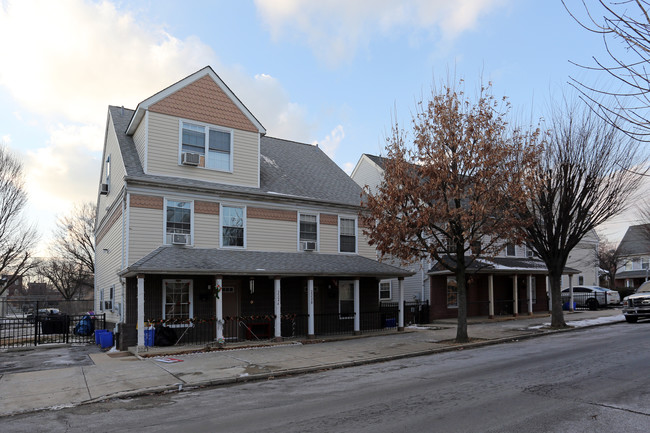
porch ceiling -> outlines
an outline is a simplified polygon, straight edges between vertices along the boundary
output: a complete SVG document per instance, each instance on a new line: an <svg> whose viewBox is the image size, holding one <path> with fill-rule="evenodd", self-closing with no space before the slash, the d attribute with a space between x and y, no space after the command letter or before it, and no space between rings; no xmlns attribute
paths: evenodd
<svg viewBox="0 0 650 433"><path fill-rule="evenodd" d="M544 262L538 259L515 257L505 257L481 258L469 263L469 257L465 257L466 263L468 263L468 271L472 273L487 274L541 274L545 275L549 272ZM440 263L436 263L427 274L434 275L450 274L451 272L446 269ZM578 274L582 271L573 268L565 267L563 273L569 275ZM444 259L453 265L456 259L452 257L447 257Z"/></svg>
<svg viewBox="0 0 650 433"><path fill-rule="evenodd" d="M356 255L345 255L312 253L286 253L237 250L189 248L170 246L161 246L119 273L121 277L128 277L143 274L192 274L215 275L255 275L278 276L321 276L344 277L369 277L388 278L407 277L415 273Z"/></svg>

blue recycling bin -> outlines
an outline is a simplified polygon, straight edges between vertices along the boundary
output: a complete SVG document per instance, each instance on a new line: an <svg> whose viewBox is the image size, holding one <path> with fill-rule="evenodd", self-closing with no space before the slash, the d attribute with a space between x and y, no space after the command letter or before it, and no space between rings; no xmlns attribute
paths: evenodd
<svg viewBox="0 0 650 433"><path fill-rule="evenodd" d="M95 338L95 342L98 346L100 343L100 338L103 333L108 332L107 330L103 329L99 329L94 331Z"/></svg>
<svg viewBox="0 0 650 433"><path fill-rule="evenodd" d="M154 346L155 336L155 329L151 328L153 329L145 329L144 332L144 345L149 347Z"/></svg>
<svg viewBox="0 0 650 433"><path fill-rule="evenodd" d="M392 328L396 327L396 319L394 318L389 318L385 319L385 327L388 328Z"/></svg>
<svg viewBox="0 0 650 433"><path fill-rule="evenodd" d="M108 348L113 346L113 332L111 331L106 331L100 334L100 347L103 348Z"/></svg>

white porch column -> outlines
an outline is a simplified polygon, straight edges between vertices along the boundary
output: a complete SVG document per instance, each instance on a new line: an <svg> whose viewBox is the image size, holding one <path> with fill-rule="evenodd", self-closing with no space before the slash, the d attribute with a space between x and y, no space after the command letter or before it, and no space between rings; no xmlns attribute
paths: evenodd
<svg viewBox="0 0 650 433"><path fill-rule="evenodd" d="M281 279L278 277L274 277L274 300L275 330L275 341L282 341L281 330Z"/></svg>
<svg viewBox="0 0 650 433"><path fill-rule="evenodd" d="M144 332L145 328L144 321L144 275L140 273L137 277L137 342L138 350L145 347L145 343Z"/></svg>
<svg viewBox="0 0 650 433"><path fill-rule="evenodd" d="M494 318L494 296L493 279L493 275L491 274L489 275L488 276L488 284L489 306L489 317L490 319Z"/></svg>
<svg viewBox="0 0 650 433"><path fill-rule="evenodd" d="M222 288L223 281L221 276L217 276L215 280L215 290L217 294L216 301L216 333L217 341L221 341L224 337L223 330L224 321L223 320L223 293Z"/></svg>
<svg viewBox="0 0 650 433"><path fill-rule="evenodd" d="M314 282L313 278L309 278L307 283L308 301L308 333L307 338L315 338L314 323Z"/></svg>
<svg viewBox="0 0 650 433"><path fill-rule="evenodd" d="M399 302L398 313L398 331L404 331L404 298L403 281L403 277L399 277L398 280Z"/></svg>
<svg viewBox="0 0 650 433"><path fill-rule="evenodd" d="M359 283L360 283L359 279L354 279L354 291L353 295L354 299L354 334L360 334L360 304L359 287Z"/></svg>
<svg viewBox="0 0 650 433"><path fill-rule="evenodd" d="M528 295L528 315L533 315L533 294L532 287L533 279L533 275L528 275L527 287Z"/></svg>
<svg viewBox="0 0 650 433"><path fill-rule="evenodd" d="M515 317L519 315L518 308L518 281L517 276L516 274L513 278L513 314Z"/></svg>
<svg viewBox="0 0 650 433"><path fill-rule="evenodd" d="M574 310L574 296L572 282L572 274L568 274L569 288L569 296L570 294L569 301L569 311L573 312Z"/></svg>

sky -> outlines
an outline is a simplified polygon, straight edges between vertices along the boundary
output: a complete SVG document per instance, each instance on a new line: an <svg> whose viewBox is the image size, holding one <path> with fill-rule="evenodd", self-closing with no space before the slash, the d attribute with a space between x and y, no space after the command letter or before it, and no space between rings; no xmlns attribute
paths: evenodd
<svg viewBox="0 0 650 433"><path fill-rule="evenodd" d="M590 64L591 56L604 56L602 39L585 31L569 16L560 0L346 0L172 1L0 0L0 141L23 162L29 199L26 218L37 225L42 237L40 252L44 254L57 217L67 214L77 202L96 201L108 104L134 109L139 102L209 64L264 126L269 136L317 144L349 174L363 153L381 154L393 121L408 128L417 101L444 82L463 80L469 94L491 81L494 95L509 97L514 117L528 121L542 117L558 98L572 93L568 78L591 79L589 73L571 63ZM619 241L628 225L638 223L635 212L629 212L600 230L610 240ZM580 13L578 0L567 1Z"/></svg>

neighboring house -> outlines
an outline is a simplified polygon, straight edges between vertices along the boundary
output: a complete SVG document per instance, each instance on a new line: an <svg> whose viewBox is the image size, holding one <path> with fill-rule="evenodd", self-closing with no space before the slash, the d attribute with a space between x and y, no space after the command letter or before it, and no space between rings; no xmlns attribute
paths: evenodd
<svg viewBox="0 0 650 433"><path fill-rule="evenodd" d="M626 232L618 247L618 252L621 257L622 266L617 271L615 278L617 288L638 288L643 282L648 281L650 270L650 224L629 226Z"/></svg>
<svg viewBox="0 0 650 433"><path fill-rule="evenodd" d="M383 178L384 174L384 157L367 154L362 154L350 176L361 188L367 187L371 193L375 193ZM403 280L403 299L406 301L429 301L430 296L428 271L431 266L431 262L427 260L421 260L405 266L416 274ZM379 282L379 295L381 301L394 302L398 301L400 296L397 290L398 283L398 279L387 279ZM400 265L399 261L389 258L385 258L381 261L395 265Z"/></svg>
<svg viewBox="0 0 650 433"><path fill-rule="evenodd" d="M599 237L593 229L586 235L570 253L567 262L567 266L580 272L572 276L572 286L580 285L598 286L600 281L598 255ZM567 274L562 277L562 287L565 288L569 287L569 278Z"/></svg>
<svg viewBox="0 0 650 433"><path fill-rule="evenodd" d="M470 273L467 286L468 306L468 316L518 315L523 312L528 314L549 310L549 299L547 293L547 270L544 263L533 256L532 252L524 246L507 244L498 256L490 259L482 258L472 264L469 269ZM406 300L412 294L417 297L419 289L423 292L422 298L430 301L430 319L457 317L457 290L455 277L439 263L432 261L429 267L427 261L422 261L412 270L419 273L404 279L403 285ZM352 172L351 177L362 187L367 187L370 192L376 192L383 178L384 172L384 158L375 155L363 154ZM595 254L597 247L597 236L593 249L593 239L584 240L585 248L572 253L573 258L565 269L563 279L568 279L568 275L589 275L589 280L583 280L586 285L596 277L597 261ZM576 277L572 283L576 285ZM591 257L591 262L585 259Z"/></svg>
<svg viewBox="0 0 650 433"><path fill-rule="evenodd" d="M118 323L119 348L144 344L146 322L161 322L184 329L206 325L204 331L215 341L244 339L261 334L279 339L288 334L313 336L325 332L321 324L327 322L332 330L344 329L356 332L376 325L365 320L374 314L379 323L378 280L408 277L411 272L375 261L376 254L359 227L360 188L316 146L264 136L267 131L210 67L206 67L139 103L135 110L109 106L97 203L95 300L97 311L105 312L111 327ZM287 330L284 320L288 317L305 319ZM240 327L245 318L263 321Z"/></svg>

